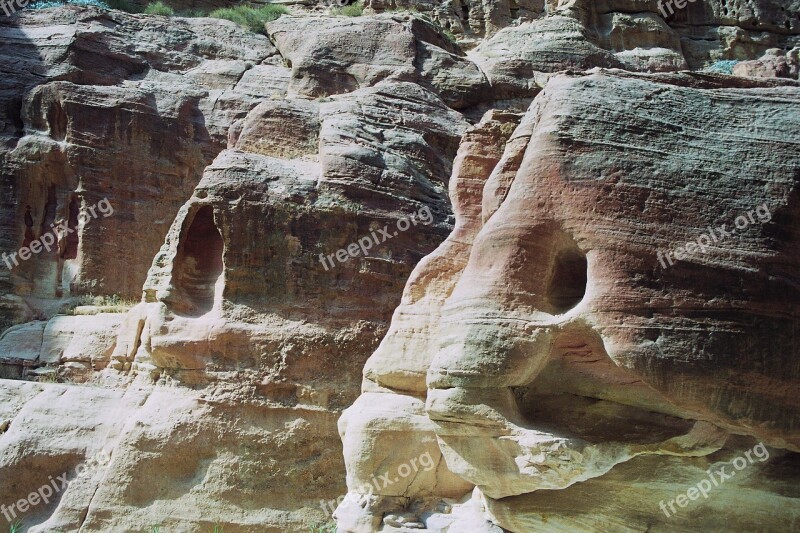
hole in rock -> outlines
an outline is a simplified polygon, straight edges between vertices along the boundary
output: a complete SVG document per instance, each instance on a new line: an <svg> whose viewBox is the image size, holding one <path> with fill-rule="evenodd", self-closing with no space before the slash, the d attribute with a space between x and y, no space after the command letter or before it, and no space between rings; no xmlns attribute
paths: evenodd
<svg viewBox="0 0 800 533"><path fill-rule="evenodd" d="M547 299L555 314L561 314L575 307L585 297L588 277L588 265L586 257L574 242L570 242L556 253L552 272L548 286Z"/></svg>
<svg viewBox="0 0 800 533"><path fill-rule="evenodd" d="M50 134L53 139L57 141L64 141L66 137L68 121L66 113L59 102L54 102L47 112L47 119L50 129Z"/></svg>
<svg viewBox="0 0 800 533"><path fill-rule="evenodd" d="M464 28L466 31L469 26L468 25L470 10L470 6L467 0L461 0L460 4L461 10L461 17Z"/></svg>
<svg viewBox="0 0 800 533"><path fill-rule="evenodd" d="M78 255L79 239L78 230L78 222L80 210L79 200L74 196L70 202L68 209L68 228L73 231L67 235L65 247L62 253L62 258L67 260L76 259Z"/></svg>
<svg viewBox="0 0 800 533"><path fill-rule="evenodd" d="M177 257L175 263L175 282L179 299L173 303L176 310L195 316L199 316L208 312L213 308L217 281L223 272L224 267L223 260L224 244L220 233L214 221L214 215L212 206L204 206L195 215L179 246Z"/></svg>

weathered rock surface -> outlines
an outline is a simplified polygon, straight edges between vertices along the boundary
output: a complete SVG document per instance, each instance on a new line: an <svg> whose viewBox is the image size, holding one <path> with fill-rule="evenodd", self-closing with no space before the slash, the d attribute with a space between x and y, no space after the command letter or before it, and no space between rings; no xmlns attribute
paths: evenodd
<svg viewBox="0 0 800 533"><path fill-rule="evenodd" d="M784 78L790 78L797 79L800 75L800 48L795 48L788 52L778 49L769 49L761 59L740 62L733 66L733 74L737 76L753 77Z"/></svg>
<svg viewBox="0 0 800 533"><path fill-rule="evenodd" d="M463 52L432 25L419 18L407 15L392 15L346 19L325 17L283 17L266 25L269 35L291 66L292 78L289 88L290 95L314 97L345 93L386 80L412 81L433 89L453 108L464 108L487 99L489 86L483 73L471 62L465 58Z"/></svg>
<svg viewBox="0 0 800 533"><path fill-rule="evenodd" d="M157 524L170 531L306 531L336 515L342 531L437 531L458 532L713 529L706 508L746 529L784 530L797 521L797 352L793 339L797 324L797 82L764 78L796 77L797 1L695 2L665 18L655 0L435 2L371 0L363 17L340 17L308 2L255 35L227 21L140 16L69 6L0 20L0 253L14 253L64 224L56 244L9 271L0 263L0 376L69 383L0 382L0 505L13 502L65 471L75 479L59 498L22 514L29 531L135 531ZM657 506L681 493L709 468L730 462L761 440L771 456L753 463L708 505L667 520ZM674 247L743 214L749 225L707 246L709 252L676 261ZM719 59L738 60L737 78L699 74L629 75L624 70L656 72L706 68ZM64 316L79 294L139 304L77 309ZM77 477L76 469L91 462L90 476ZM422 12L374 14L398 8Z"/></svg>
<svg viewBox="0 0 800 533"><path fill-rule="evenodd" d="M546 0L467 0L459 2L436 2L428 0L367 0L364 5L378 12L394 10L413 10L428 15L438 24L460 37L472 38L487 37L512 24L534 19L543 14Z"/></svg>
<svg viewBox="0 0 800 533"><path fill-rule="evenodd" d="M512 531L602 529L617 523L632 531L672 527L657 503L674 498L702 467L733 459L759 442L775 450L770 463L753 467L752 476L764 476L752 497L727 496L713 508L735 507L742 524L768 499L770 516L759 515L759 526L774 531L800 514L796 491L786 501L780 479L771 479L766 465L795 460L800 449L799 414L792 393L800 378L795 338L798 325L800 264L796 252L800 155L792 146L800 130L796 112L800 86L791 82L738 82L733 78L680 75L648 77L602 71L586 76L558 76L550 80L506 145L505 153L487 158L471 179L484 181L482 219L474 216L481 203L472 180L452 180L460 193L461 236L453 235L415 270L387 336L365 367L363 395L341 420L351 492L386 467L387 444L398 429L404 431L405 457L392 459L398 464L427 451L425 444L434 433L449 470L476 485L494 523ZM337 515L346 531L368 531L364 524L398 508L453 495L432 480L425 491L408 492L405 503L380 490L359 511L343 504ZM634 477L643 485L633 507L608 502L613 511L599 511L587 502L606 501L617 479ZM684 530L703 531L709 524L684 517L676 520ZM461 153L471 150L468 134Z"/></svg>
<svg viewBox="0 0 800 533"><path fill-rule="evenodd" d="M65 33L63 57L83 47L98 49L73 68L68 61L53 62L70 77L32 87L23 99L20 130L10 131L5 180L15 191L35 189L12 204L22 218L12 223L20 239L8 239L10 250L24 242L26 227L38 238L42 208L36 208L31 226L25 226L25 203L44 188L49 202L45 212L59 214L70 205L85 209L107 196L115 212L81 228L77 257L65 261L63 284L50 283L41 271L55 275L61 257L37 256L13 271L14 290L42 315L61 304L56 291L128 294L142 265L151 268L144 285L144 301L126 315L61 316L11 329L0 342L4 373L16 378L15 369L58 364L58 379L90 380L86 387L68 388L67 405L81 404L56 424L46 417L31 423L23 413L40 408L32 396L21 402L23 411L9 415L13 431L2 436L0 497L5 502L39 480L27 477L29 455L13 442L36 426L37 449L74 417L85 417L76 426L98 428L92 439L68 437L64 445L71 460L91 456L99 445L114 449L120 467L25 519L43 531L135 529L146 521L189 532L218 522L243 531L304 530L329 518L319 504L346 492L336 417L358 395L360 369L384 333L413 264L437 246L451 229L447 184L458 143L469 123L430 89L449 74L430 58L412 81L370 79L359 91L320 100L286 98L292 74L268 39L250 34L227 22L178 19L169 29L161 19L70 9L25 15L32 29L8 31L23 41L27 32L42 40L57 31ZM123 423L144 399L119 403L129 387L164 392L144 416L154 428L131 434ZM196 407L200 393L184 394L192 387L215 391L217 415ZM39 473L59 474L63 467L54 453L41 452ZM376 234L368 253L351 256L351 245ZM475 65L460 59L478 78L479 87L487 84ZM195 484L208 475L207 495L200 496ZM415 28L433 40L436 31L420 22ZM109 363L115 368L91 380L92 371ZM138 66L110 70L108 60ZM145 380L129 386L131 369ZM99 383L113 386L113 394L94 389ZM232 448L224 452L216 440L224 438ZM59 164L39 164L43 154ZM243 414L244 403L253 403L253 413ZM208 509L206 516L190 510L202 506ZM240 420L252 417L250 430ZM421 43L422 53L436 55ZM336 256L346 248L345 262Z"/></svg>
<svg viewBox="0 0 800 533"><path fill-rule="evenodd" d="M9 260L7 265L16 266L10 276L3 263L2 280L27 301L11 300L6 322L44 311L30 296L51 299L78 293L111 294L138 298L149 266L181 204L190 196L204 169L225 146L229 127L265 98L286 93L289 72L274 64L278 53L266 37L252 34L232 23L220 20L137 17L122 13L70 7L54 11L20 13L18 23L0 22L1 106L3 110L3 144L13 149L3 150L2 181L7 191L2 251L9 254L51 232L51 224L65 221L74 233L61 244L26 261ZM105 198L115 214L92 217L90 210Z"/></svg>

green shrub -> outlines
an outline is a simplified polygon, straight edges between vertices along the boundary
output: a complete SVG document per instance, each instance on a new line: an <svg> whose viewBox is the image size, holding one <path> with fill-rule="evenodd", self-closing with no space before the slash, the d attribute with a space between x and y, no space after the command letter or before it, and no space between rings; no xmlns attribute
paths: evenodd
<svg viewBox="0 0 800 533"><path fill-rule="evenodd" d="M335 15L351 17L358 17L363 15L364 7L361 1L345 6L333 9L333 14Z"/></svg>
<svg viewBox="0 0 800 533"><path fill-rule="evenodd" d="M440 32L452 43L457 45L457 40L454 34L449 30L445 28L426 13L415 13L415 16L420 19L434 27Z"/></svg>
<svg viewBox="0 0 800 533"><path fill-rule="evenodd" d="M167 16L174 16L174 10L169 6L165 4L160 0L157 1L149 4L144 11L145 14Z"/></svg>
<svg viewBox="0 0 800 533"><path fill-rule="evenodd" d="M275 20L284 14L288 14L288 9L284 6L271 4L258 8L254 8L246 6L238 6L230 8L223 8L212 11L208 16L212 18L216 18L229 20L258 33L265 33L264 25L268 22Z"/></svg>
<svg viewBox="0 0 800 533"><path fill-rule="evenodd" d="M83 295L73 298L59 309L60 314L74 315L79 314L95 314L98 310L87 312L78 313L78 307L94 307L101 308L98 312L107 313L125 313L140 303L138 300L124 298L118 295L99 296L87 295Z"/></svg>

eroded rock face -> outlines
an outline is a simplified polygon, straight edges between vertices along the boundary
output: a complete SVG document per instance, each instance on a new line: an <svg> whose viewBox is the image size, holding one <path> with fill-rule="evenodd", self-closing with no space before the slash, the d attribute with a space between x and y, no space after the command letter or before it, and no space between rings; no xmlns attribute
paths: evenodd
<svg viewBox="0 0 800 533"><path fill-rule="evenodd" d="M150 264L178 210L200 180L203 170L225 146L229 127L265 98L285 95L288 84L288 69L271 64L279 60L276 50L265 36L256 35L224 20L134 17L123 13L71 7L63 9L21 13L14 23L6 20L0 24L3 126L2 181L6 188L2 250L9 255L65 224L57 243L24 262L13 256L3 263L1 276L8 287L10 308L4 315L9 322L49 314L47 301L78 294L113 295L137 299ZM100 213L95 207L104 200L106 208Z"/></svg>
<svg viewBox="0 0 800 533"><path fill-rule="evenodd" d="M786 52L780 49L769 49L761 59L741 62L733 66L733 74L737 76L753 77L782 78L790 78L797 79L800 74L800 48L796 48Z"/></svg>
<svg viewBox="0 0 800 533"><path fill-rule="evenodd" d="M481 220L474 215L480 200L469 180L452 181L465 192L455 197L472 205L459 207L461 234L455 234L415 270L387 337L365 367L363 395L341 420L351 490L356 491L371 468L386 465L381 433L402 428L418 447L407 451L413 457L434 433L449 470L477 486L488 514L496 524L515 532L542 527L553 506L537 496L542 489L586 502L610 492L618 473L640 467L639 480L656 468L671 480L731 458L759 442L794 462L800 445L793 391L799 379L796 344L799 264L795 244L800 160L790 141L800 133L795 114L800 86L790 83L736 83L730 78L679 76L642 77L601 71L587 76L558 76L548 83L506 144L505 153L485 159ZM652 512L615 507L614 518L637 528L670 523L657 504L672 497L657 477L638 489ZM392 493L382 493L358 512L343 504L338 515L347 531L366 531L367 517L384 514L394 501ZM593 507L580 518L558 518L558 528L610 521ZM763 521L770 528L794 519L800 509L790 504ZM758 504L734 498L716 506L734 505L738 517ZM424 501L441 489L433 482L407 496ZM774 498L782 489L765 474L761 497ZM718 151L712 164L697 165L711 145ZM692 531L704 528L683 516L674 520ZM752 126L763 132L763 143L752 143ZM367 452L381 462L377 465L363 458ZM733 108L745 113L732 123ZM350 444L369 441L371 449Z"/></svg>
<svg viewBox="0 0 800 533"><path fill-rule="evenodd" d="M269 34L292 67L291 95L316 97L345 93L386 80L411 81L432 88L453 108L464 108L487 99L489 86L485 77L475 64L467 60L458 46L448 40L430 24L421 19L407 15L394 15L346 19L323 17L283 17L266 25Z"/></svg>
<svg viewBox="0 0 800 533"><path fill-rule="evenodd" d="M107 194L116 214L81 229L74 274L59 287L66 293L81 290L93 271L122 273L89 286L101 293L134 279L143 253L149 255L142 302L127 314L50 317L11 329L0 341L3 376L19 377L19 368L89 382L85 389L59 386L6 391L21 398L8 415L11 429L2 438L0 498L4 503L47 473L71 470L102 447L115 457L112 470L74 487L68 496L27 516L33 531L135 529L147 520L193 531L219 523L245 531L297 531L330 519L331 510L319 506L347 491L335 419L359 395L360 369L383 335L412 267L439 244L453 228L447 186L459 140L470 123L441 99L460 90L459 70L440 68L451 56L486 86L486 78L449 43L441 61L427 43L418 45L427 58L411 80L369 78L359 90L316 100L287 96L293 73L267 38L248 34L250 41L235 41L241 30L224 21L179 20L155 38L137 32L156 24L148 18L71 9L33 17L31 26L67 14L75 19L58 31L93 30L91 38L64 41L76 49L98 47L69 79L31 87L25 101L22 129L10 138L14 189L27 190L56 179L55 195L46 212L59 213ZM52 259L44 256L14 272L17 290L30 300L47 279L37 274ZM32 426L41 428L35 477L28 477L25 436ZM81 407L66 413L53 408L33 423L28 415L62 394ZM73 417L83 417L58 452L47 450L46 436L71 423ZM112 249L117 230L147 219L140 244L122 240ZM405 18L394 25L435 42L437 29ZM215 501L207 517L197 513L196 481L207 479L203 506ZM127 412L141 408L147 428L126 424ZM41 290L41 301L60 306L54 283ZM138 68L102 69L104 54ZM111 179L110 174L124 169L131 179ZM145 249L163 228L155 251ZM34 230L42 215L31 207ZM401 57L415 70L416 55ZM37 164L45 156L60 164ZM228 45L244 50L230 57ZM56 31L45 23L39 33ZM112 392L94 390L101 383Z"/></svg>
<svg viewBox="0 0 800 533"><path fill-rule="evenodd" d="M406 9L417 11L430 16L440 25L460 37L487 37L512 24L531 20L543 15L545 0L521 0L517 1L499 0L468 0L461 2L437 2L425 0L369 0L364 4L377 12Z"/></svg>
<svg viewBox="0 0 800 533"><path fill-rule="evenodd" d="M285 332L270 322L274 319L302 328L315 324L323 328L355 328L368 336L362 341L368 347L395 304L409 265L433 248L446 233L449 208L444 189L459 138L467 123L430 92L412 83L385 83L322 103L300 100L283 102L280 113L268 112L275 104L262 104L246 117L231 138L231 145L207 170L192 199L182 209L154 263L144 289L146 302L132 316L115 355L121 367L134 362L153 364L156 368L203 369L217 356L222 367L244 360L251 366L280 344ZM327 257L386 226L391 240L382 239L369 254L340 263ZM405 232L392 227L398 206L404 206L411 225ZM280 152L284 159L271 155L286 144L295 148L292 153ZM285 129L288 114L293 120L291 129ZM288 365L291 372L305 365Z"/></svg>
<svg viewBox="0 0 800 533"><path fill-rule="evenodd" d="M83 381L85 386L14 383L0 387L0 505L107 452L111 461L70 485L61 498L25 514L30 531L137 530L149 523L171 530L302 531L324 522L350 487L336 515L342 530L518 531L595 526L599 529L698 528L709 521L651 521L675 484L734 458L756 438L769 445L771 460L750 464L753 478L737 477L737 492L715 501L744 527L755 528L756 502L768 501L768 528L797 516L792 485L774 472L797 461L796 413L790 398L798 373L791 341L797 318L795 238L797 83L695 75L637 77L614 71L561 75L601 67L653 72L705 67L717 59L757 59L769 48L797 46L797 26L777 15L777 4L700 3L664 19L655 0L469 2L368 2L366 17L316 16L298 7L257 35L226 21L138 16L74 7L23 14L0 22L0 177L0 252L12 252L40 237L60 219L68 230L56 247L8 272L0 266L0 376ZM655 250L740 214L754 218L747 227L691 261L658 256ZM761 78L792 71L793 54L773 51L757 63L741 62L742 75ZM132 309L80 308L63 315L74 294L126 297L141 302ZM591 501L624 510L623 497L652 512L597 512ZM114 213L86 218L104 200ZM371 13L411 6L424 14ZM665 472L660 484L648 477L653 470ZM645 486L621 488L635 476Z"/></svg>

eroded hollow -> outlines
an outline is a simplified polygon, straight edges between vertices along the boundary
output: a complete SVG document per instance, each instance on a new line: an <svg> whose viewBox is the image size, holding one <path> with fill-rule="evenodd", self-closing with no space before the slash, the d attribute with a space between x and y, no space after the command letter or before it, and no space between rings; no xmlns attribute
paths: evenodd
<svg viewBox="0 0 800 533"><path fill-rule="evenodd" d="M67 235L64 249L62 253L62 258L66 260L77 259L80 242L78 230L80 210L80 200L76 197L72 197L68 206L67 221L68 227L70 231Z"/></svg>
<svg viewBox="0 0 800 533"><path fill-rule="evenodd" d="M559 250L555 253L547 294L547 300L554 314L562 314L577 306L585 296L588 278L588 263L585 255L569 237L564 237Z"/></svg>
<svg viewBox="0 0 800 533"><path fill-rule="evenodd" d="M171 303L177 312L195 316L200 316L212 310L214 305L217 283L224 270L223 258L224 246L222 237L214 221L214 214L212 206L204 206L198 210L180 243L176 260L174 282L178 297Z"/></svg>

